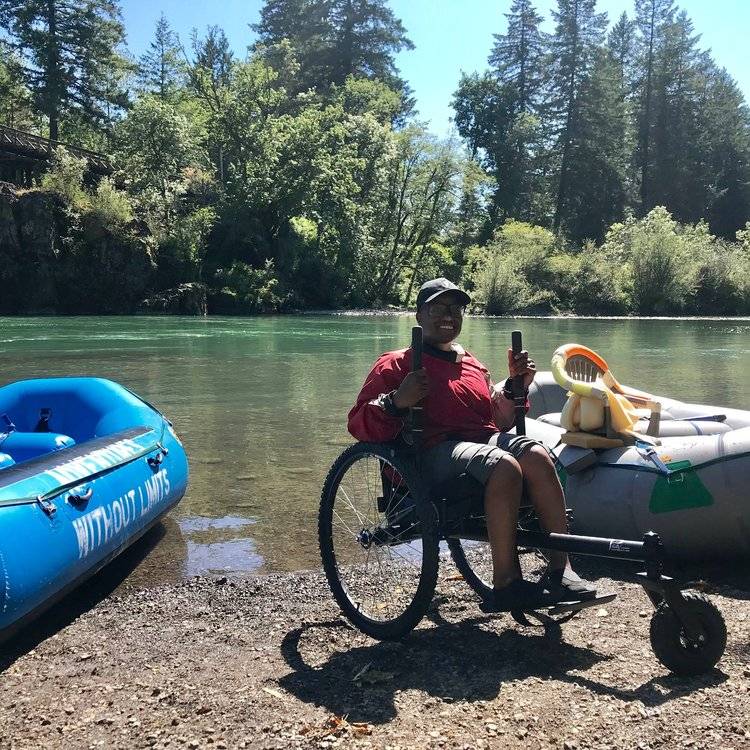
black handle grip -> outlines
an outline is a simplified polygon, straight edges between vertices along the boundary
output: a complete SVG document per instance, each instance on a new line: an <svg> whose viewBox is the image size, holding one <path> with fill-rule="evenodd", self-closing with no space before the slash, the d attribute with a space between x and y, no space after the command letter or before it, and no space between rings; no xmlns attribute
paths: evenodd
<svg viewBox="0 0 750 750"><path fill-rule="evenodd" d="M414 447L417 448L420 446L423 430L423 406L416 405L410 408L409 421L411 434ZM422 368L423 332L421 326L414 326L412 329L412 372Z"/></svg>
<svg viewBox="0 0 750 750"><path fill-rule="evenodd" d="M412 329L412 339L411 343L412 353L412 372L421 369L422 365L423 333L421 326L414 326Z"/></svg>
<svg viewBox="0 0 750 750"><path fill-rule="evenodd" d="M512 350L513 354L519 354L522 350L522 336L521 331L512 331L511 338L512 336Z"/></svg>
<svg viewBox="0 0 750 750"><path fill-rule="evenodd" d="M525 415L526 395L523 383L523 375L517 375L512 380L512 392L514 404L514 412L516 432L517 435L525 435ZM512 351L514 355L519 354L522 350L522 335L520 331L512 331Z"/></svg>

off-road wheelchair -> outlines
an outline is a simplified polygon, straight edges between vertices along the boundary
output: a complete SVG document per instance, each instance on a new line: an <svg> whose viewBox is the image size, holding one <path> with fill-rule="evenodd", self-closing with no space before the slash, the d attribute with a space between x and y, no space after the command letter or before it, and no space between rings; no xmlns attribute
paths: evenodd
<svg viewBox="0 0 750 750"><path fill-rule="evenodd" d="M491 593L491 560L489 555L481 485L466 474L435 488L420 471L418 446L400 440L389 444L357 443L344 450L332 466L324 482L319 513L319 543L323 567L334 598L349 621L363 632L379 640L395 640L406 636L427 613L437 584L441 545L446 546L461 576L482 601ZM726 627L720 611L703 593L683 590L684 586L663 574L664 556L659 536L649 533L640 541L545 533L540 529L532 508L522 508L516 537L520 550L550 550L644 563L644 571L625 575L640 583L655 608L650 627L651 646L660 663L681 676L709 671L722 656L726 643ZM613 599L613 594L586 602L561 602L534 613L518 611L510 613L520 622L528 624L527 614L544 621L568 619L584 608Z"/></svg>

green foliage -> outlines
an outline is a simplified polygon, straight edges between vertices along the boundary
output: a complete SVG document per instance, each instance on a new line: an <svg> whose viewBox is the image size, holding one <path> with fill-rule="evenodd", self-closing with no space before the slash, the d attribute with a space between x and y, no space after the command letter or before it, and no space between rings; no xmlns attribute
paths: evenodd
<svg viewBox="0 0 750 750"><path fill-rule="evenodd" d="M177 35L171 28L163 12L156 25L154 39L150 44L147 52L142 55L139 61L138 79L145 92L152 92L163 100L173 100L177 96L182 82L183 70L179 40Z"/></svg>
<svg viewBox="0 0 750 750"><path fill-rule="evenodd" d="M463 75L454 99L456 129L469 151L437 138L409 117L409 91L395 66L395 53L412 45L385 0L266 0L260 17L258 45L247 58L235 59L225 33L216 26L192 37L192 60L186 61L165 16L159 20L152 46L140 62L140 88L127 80L130 71L117 50L123 35L116 1L0 0L0 121L31 128L49 121L50 131L75 144L107 153L118 171L94 187L83 162L60 150L42 184L61 198L75 231L64 242L90 244L88 259L117 232L137 247L149 228L158 243L158 285L167 289L189 280L208 283L212 309L230 312L410 304L421 281L441 274L473 286L478 308L494 313L570 311L588 314L747 313L750 307L750 118L738 85L701 50L689 19L668 0L637 0L635 21L623 14L604 41L604 21L592 0L558 0L551 35L530 0L512 0L506 33L496 35L486 72ZM126 86L138 93L131 109L122 94Z"/></svg>
<svg viewBox="0 0 750 750"><path fill-rule="evenodd" d="M354 115L372 115L379 123L390 123L396 118L402 106L401 98L399 94L380 81L349 76L341 87L335 89L336 99L347 113Z"/></svg>
<svg viewBox="0 0 750 750"><path fill-rule="evenodd" d="M285 304L285 295L281 292L279 281L276 276L273 260L267 259L261 268L253 268L247 264L237 261L226 270L219 269L216 274L216 283L224 291L235 297L237 304L237 311L249 314L278 312Z"/></svg>
<svg viewBox="0 0 750 750"><path fill-rule="evenodd" d="M743 229L737 231L736 238L744 254L750 257L750 220L745 225Z"/></svg>
<svg viewBox="0 0 750 750"><path fill-rule="evenodd" d="M325 95L332 86L342 86L348 78L377 80L399 94L402 101L399 110L406 113L412 105L407 85L399 76L394 61L395 54L403 49L413 49L413 44L407 37L403 25L388 6L387 0L266 0L261 12L260 22L252 27L259 34L256 50L266 55L269 62L275 68L284 68L279 58L279 44L284 41L289 42L299 62L299 72L293 81L289 78L292 93L309 90Z"/></svg>
<svg viewBox="0 0 750 750"><path fill-rule="evenodd" d="M678 221L688 224L706 218L712 231L728 239L745 223L750 212L750 117L738 85L698 47L700 38L686 14L675 7L673 0L636 0L634 21L622 14L604 43L605 15L596 11L595 0L558 0L552 15L556 29L548 36L539 32L543 20L529 0L514 0L508 14L507 32L497 36L485 73L463 74L454 98L455 124L471 153L497 183L490 219L495 228L511 217L550 227L578 245L591 238L600 243L608 227L632 214L641 216L656 205L665 205Z"/></svg>
<svg viewBox="0 0 750 750"><path fill-rule="evenodd" d="M86 169L86 160L72 155L61 145L54 150L50 168L42 177L41 186L44 190L55 193L65 200L73 208L82 209L87 206L87 196L83 186L83 182Z"/></svg>
<svg viewBox="0 0 750 750"><path fill-rule="evenodd" d="M554 295L551 289L551 263L555 247L555 236L548 230L522 222L508 221L500 228L487 248L475 248L470 251L468 264L472 271L468 282L475 288L475 302L489 314L510 314L515 312L550 309L554 302Z"/></svg>
<svg viewBox="0 0 750 750"><path fill-rule="evenodd" d="M0 101L0 123L20 130L33 130L35 126L32 95L24 80L22 64L15 54L6 48L4 42L0 40Z"/></svg>
<svg viewBox="0 0 750 750"><path fill-rule="evenodd" d="M629 312L629 277L625 269L592 243L587 243L579 254L571 255L562 255L553 259L554 292L561 310L584 315L621 315Z"/></svg>
<svg viewBox="0 0 750 750"><path fill-rule="evenodd" d="M531 287L515 266L512 258L504 258L498 252L490 254L483 253L481 260L477 259L478 270L473 279L474 291L473 300L485 313L498 315L515 313L526 310L535 299Z"/></svg>
<svg viewBox="0 0 750 750"><path fill-rule="evenodd" d="M60 122L73 112L95 129L99 129L112 120L112 114L127 104L120 75L132 67L118 50L125 38L118 5L111 0L89 0L83 4L74 0L0 0L0 23L23 58L25 83L34 95L37 107L49 120L50 138L57 139Z"/></svg>
<svg viewBox="0 0 750 750"><path fill-rule="evenodd" d="M614 225L608 233L602 249L613 256L628 259L632 284L632 305L635 312L648 315L671 314L682 312L687 306L697 287L697 264L688 237L680 232L677 224L663 207L657 207L641 220L630 219L623 224Z"/></svg>
<svg viewBox="0 0 750 750"><path fill-rule="evenodd" d="M152 95L147 95L138 100L124 121L120 123L116 131L117 145L115 160L122 178L143 208L153 232L160 238L170 233L176 216L178 199L186 190L184 170L200 159L198 140L194 125L175 106Z"/></svg>
<svg viewBox="0 0 750 750"><path fill-rule="evenodd" d="M121 228L133 221L133 208L132 203L126 192L117 189L111 179L105 177L99 183L89 199L89 213L98 220L101 225L114 229Z"/></svg>
<svg viewBox="0 0 750 750"><path fill-rule="evenodd" d="M169 288L186 281L203 281L203 265L208 246L208 239L217 217L215 210L211 207L202 207L182 216L175 223L170 233L163 237L158 249L159 287Z"/></svg>

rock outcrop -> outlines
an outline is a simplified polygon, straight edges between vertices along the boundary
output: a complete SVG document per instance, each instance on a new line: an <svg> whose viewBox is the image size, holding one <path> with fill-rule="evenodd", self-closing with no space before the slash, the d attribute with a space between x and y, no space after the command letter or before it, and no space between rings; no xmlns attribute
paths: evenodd
<svg viewBox="0 0 750 750"><path fill-rule="evenodd" d="M139 312L169 314L206 316L207 312L207 290L205 285L195 282L189 282L167 290L162 291L142 301L139 307Z"/></svg>
<svg viewBox="0 0 750 750"><path fill-rule="evenodd" d="M56 313L133 313L141 300L153 292L156 275L155 241L138 223L119 227L116 231L104 226L95 215L77 213L56 194L39 190L17 191L8 183L0 183L0 313L11 314Z"/></svg>

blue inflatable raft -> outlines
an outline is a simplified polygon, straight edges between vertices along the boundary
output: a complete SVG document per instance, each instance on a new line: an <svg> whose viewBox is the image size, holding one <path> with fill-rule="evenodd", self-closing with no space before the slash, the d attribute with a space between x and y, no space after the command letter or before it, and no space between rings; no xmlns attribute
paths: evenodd
<svg viewBox="0 0 750 750"><path fill-rule="evenodd" d="M187 457L169 421L156 409L120 385L98 378L58 378L22 381L0 387L0 640L4 639L99 569L139 538L182 498L188 483Z"/></svg>

